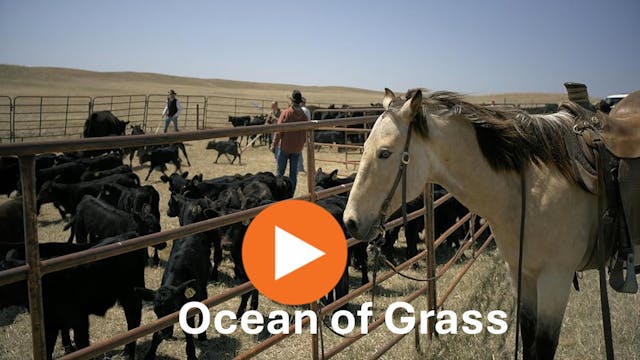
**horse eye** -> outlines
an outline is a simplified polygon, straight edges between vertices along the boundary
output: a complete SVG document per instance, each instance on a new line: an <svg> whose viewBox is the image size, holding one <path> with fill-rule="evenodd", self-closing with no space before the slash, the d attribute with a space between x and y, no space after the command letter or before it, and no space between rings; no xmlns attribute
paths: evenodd
<svg viewBox="0 0 640 360"><path fill-rule="evenodd" d="M378 154L378 158L383 159L384 159L388 158L391 154L391 152L390 151L386 149L381 149Z"/></svg>

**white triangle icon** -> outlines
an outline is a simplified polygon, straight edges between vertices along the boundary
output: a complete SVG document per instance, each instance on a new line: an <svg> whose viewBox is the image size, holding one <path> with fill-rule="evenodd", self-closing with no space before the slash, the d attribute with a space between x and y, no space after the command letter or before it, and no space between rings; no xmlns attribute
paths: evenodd
<svg viewBox="0 0 640 360"><path fill-rule="evenodd" d="M322 251L275 225L275 281L283 277L317 259L325 255L325 252Z"/></svg>

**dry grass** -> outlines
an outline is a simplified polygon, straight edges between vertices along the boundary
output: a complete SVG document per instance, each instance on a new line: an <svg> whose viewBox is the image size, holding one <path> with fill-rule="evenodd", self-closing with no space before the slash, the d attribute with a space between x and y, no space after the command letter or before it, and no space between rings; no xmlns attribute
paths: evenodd
<svg viewBox="0 0 640 360"><path fill-rule="evenodd" d="M283 99L293 86L178 78L149 74L107 74L55 69L33 69L0 65L0 94L52 95L57 94L90 95L165 92L168 87L174 87L178 92ZM573 292L565 316L557 359L600 359L604 357L596 272L587 272L581 282L582 292ZM504 264L496 251L481 256L443 306L460 314L471 308L486 314L489 310L502 309L513 319L513 295ZM424 335L419 352L414 349L413 336L409 335L383 357L389 359L503 359L512 356L515 332L511 328L505 335L492 335L486 332L476 335L445 335L428 344ZM614 342L618 359L640 359L640 295L633 296L610 293L613 321ZM206 179L228 174L275 170L272 154L263 147L251 149L243 157L243 165L229 165L222 157L219 165L212 164L213 153L205 151L205 141L187 143L192 166L183 168L193 174L202 172ZM0 311L0 359L31 359L30 323L28 314L15 308ZM208 341L198 344L197 354L203 359L224 359L231 358L264 340L265 336L251 336L238 332L232 336L221 336L209 330ZM319 102L354 103L378 102L382 94L354 89L301 87L307 97ZM311 338L306 334L293 336L261 354L258 358L271 359L287 358L292 359L310 358ZM105 318L91 316L91 342L100 341L124 331L126 327L122 310L118 306L108 312ZM381 285L373 314L380 316L388 304L417 289L421 284L395 277ZM390 338L390 333L383 326L337 356L341 359L361 359L372 353ZM69 233L62 231L63 224L53 206L47 205L38 220L40 241L65 241ZM183 335L176 330L177 340L163 342L158 351L158 359L181 359L185 358ZM225 258L220 282L209 284L208 291L210 296L221 292L233 285L232 264ZM157 188L161 196L161 213L166 214L169 188L159 180L160 173L155 172L148 182ZM146 283L149 288L158 288L163 268L146 268ZM259 310L264 314L279 308L292 314L294 308L276 304L261 296ZM462 265L457 265L439 281L438 292L442 294ZM342 340L325 329L323 339L327 349ZM161 226L165 230L178 226L177 219L162 215ZM149 345L150 335L138 341L138 358L143 357ZM363 301L370 301L370 293L351 301L350 309L355 311ZM143 310L143 324L152 321L155 317L148 303ZM317 158L341 158L345 155L323 149ZM299 174L297 195L305 194L306 176ZM240 299L233 300L212 310L229 309L235 311ZM350 173L353 169L320 162L325 169L339 168L341 173ZM350 269L352 288L359 284L361 274ZM424 277L424 265L407 273L419 277ZM426 300L422 297L414 302L417 310L424 309ZM517 94L528 102L541 102L540 98ZM144 179L146 168L136 167L136 172ZM54 356L63 355L58 341ZM165 261L169 253L169 249L160 252ZM112 358L121 358L114 353Z"/></svg>
<svg viewBox="0 0 640 360"><path fill-rule="evenodd" d="M598 359L603 357L596 272L588 272L581 283L583 291L572 294L565 318L558 353L558 359ZM503 262L495 252L482 255L445 304L445 308L461 313L473 308L484 314L491 310L500 309L508 313L510 319L514 317L512 293ZM423 339L420 353L415 351L411 333L384 357L391 359L404 359L429 357L439 359L479 359L506 358L511 355L514 339L511 329L504 335L492 335L486 332L476 335L443 335L428 347ZM628 296L612 293L613 329L618 359L637 359L640 352L640 295ZM212 164L212 152L204 151L205 141L189 143L187 147L193 166L183 168L191 173L202 172L207 179L225 174L265 171L273 171L274 164L272 154L263 147L248 150L243 157L243 165L229 165L222 157L219 165ZM28 314L13 308L2 312L0 322L0 359L25 359L30 357L30 326ZM198 353L201 359L231 358L265 339L265 335L252 336L239 332L231 336L220 336L209 330L209 341L198 344ZM307 333L293 336L258 356L265 359L286 358L309 358L311 338ZM422 284L395 277L381 285L374 314L379 317L389 304L417 289ZM105 318L91 316L91 342L103 340L126 329L122 308L116 307L108 312ZM65 241L69 233L62 231L63 224L54 208L50 204L44 206L39 221L39 234L41 241ZM383 326L336 357L345 359L360 358L374 351L390 338L390 332ZM176 331L178 340L163 342L158 352L161 359L184 359L184 343L182 334ZM234 284L231 262L225 257L220 282L209 284L209 296L220 293ZM159 180L160 173L154 172L148 182L156 187L161 195L161 213L166 214L169 193L167 185ZM146 283L149 288L158 288L162 275L162 268L146 268ZM264 315L279 308L291 313L295 308L279 305L261 296L259 309ZM458 265L439 282L438 292L443 293L453 277L462 267ZM325 349L328 349L342 340L325 329L324 334ZM162 229L178 227L177 219L162 216ZM306 193L306 175L299 174L297 196ZM156 318L150 306L146 305L143 311L143 324ZM139 340L138 356L143 356L149 344L150 336ZM321 158L340 158L344 155L324 149L317 156ZM355 311L361 303L370 300L370 293L351 302L350 309ZM212 310L229 309L234 312L240 302L236 299ZM340 169L341 174L354 171L334 164L320 162L318 166ZM351 270L352 288L356 287L360 279L360 273ZM408 272L418 277L424 277L424 266ZM416 310L425 308L426 301L423 297L415 301ZM139 176L146 176L146 168L136 167ZM169 249L161 251L161 258L167 260ZM58 341L55 356L63 355Z"/></svg>

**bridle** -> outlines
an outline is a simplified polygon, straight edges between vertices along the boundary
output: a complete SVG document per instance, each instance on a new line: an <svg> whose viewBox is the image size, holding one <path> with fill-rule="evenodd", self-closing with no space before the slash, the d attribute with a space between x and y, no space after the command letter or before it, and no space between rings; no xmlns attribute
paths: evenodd
<svg viewBox="0 0 640 360"><path fill-rule="evenodd" d="M410 159L409 149L411 140L411 136L415 119L412 119L408 127L406 139L401 157L401 161L392 186L382 203L377 224L379 228L380 234L376 239L372 241L378 245L383 241L385 230L383 225L383 221L387 216L391 200L395 194L400 183L402 183L401 193L402 199L402 209L403 225L406 230L407 223L407 214L406 183L407 169ZM392 112L386 111L387 115L396 118Z"/></svg>

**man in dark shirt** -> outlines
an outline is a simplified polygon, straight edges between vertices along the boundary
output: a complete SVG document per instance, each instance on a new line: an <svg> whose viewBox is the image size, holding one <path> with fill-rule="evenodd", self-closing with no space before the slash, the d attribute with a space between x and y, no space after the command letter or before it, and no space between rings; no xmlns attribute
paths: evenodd
<svg viewBox="0 0 640 360"><path fill-rule="evenodd" d="M272 150L279 148L276 154L277 160L277 175L283 176L288 161L289 163L289 174L293 187L293 191L295 192L297 181L298 163L302 155L301 152L306 141L306 131L294 131L292 132L275 132L273 144L271 146ZM308 121L307 117L302 109L300 105L303 100L300 90L293 90L291 97L291 105L286 109L282 111L278 120L278 124Z"/></svg>
<svg viewBox="0 0 640 360"><path fill-rule="evenodd" d="M172 88L168 94L167 103L163 111L162 116L165 117L165 122L164 133L166 133L170 123L173 122L175 132L179 132L177 123L179 114L181 109L180 104L176 97L176 93Z"/></svg>

